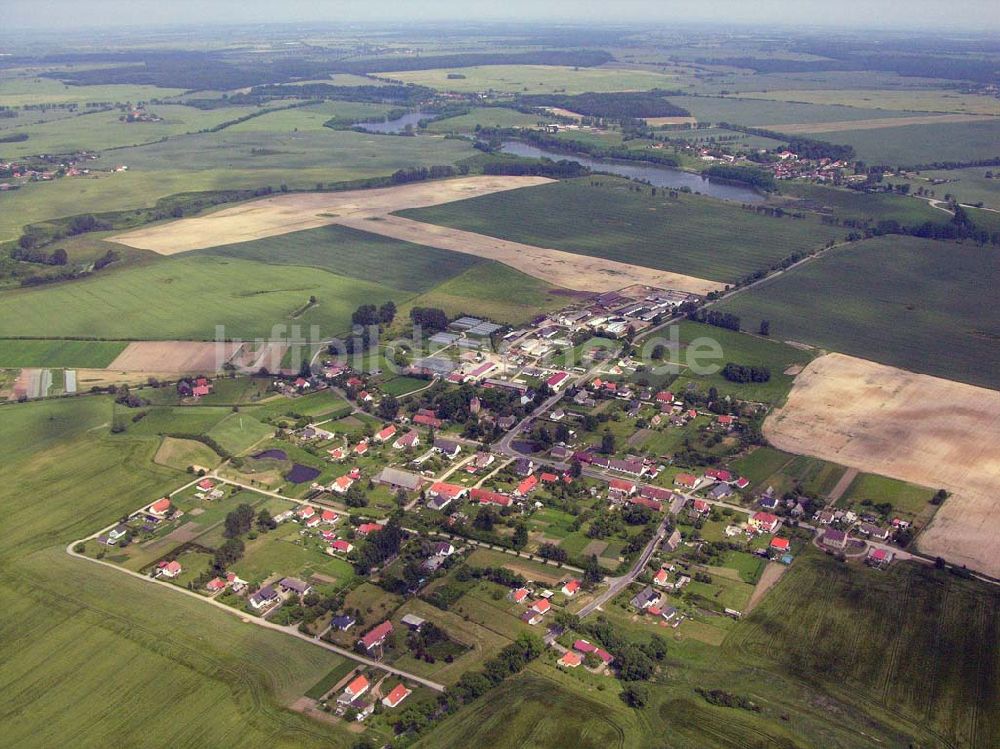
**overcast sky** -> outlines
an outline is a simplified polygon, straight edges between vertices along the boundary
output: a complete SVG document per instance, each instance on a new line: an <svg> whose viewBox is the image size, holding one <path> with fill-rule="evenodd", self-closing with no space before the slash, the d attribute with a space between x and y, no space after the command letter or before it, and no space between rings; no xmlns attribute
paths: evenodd
<svg viewBox="0 0 1000 749"><path fill-rule="evenodd" d="M69 29L81 26L250 23L263 22L339 21L382 22L507 20L512 21L675 21L722 21L765 24L851 26L888 29L959 28L984 31L1000 30L1000 0L763 0L557 0L307 0L0 0L0 28L48 28Z"/></svg>

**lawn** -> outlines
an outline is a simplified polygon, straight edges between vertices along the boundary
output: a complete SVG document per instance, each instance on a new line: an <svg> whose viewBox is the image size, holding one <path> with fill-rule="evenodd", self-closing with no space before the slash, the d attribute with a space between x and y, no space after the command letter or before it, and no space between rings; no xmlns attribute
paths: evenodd
<svg viewBox="0 0 1000 749"><path fill-rule="evenodd" d="M255 445L274 433L274 428L261 423L252 416L242 413L231 413L215 425L206 434L217 442L220 446L231 454L237 455L245 452Z"/></svg>
<svg viewBox="0 0 1000 749"><path fill-rule="evenodd" d="M805 182L787 181L782 184L780 189L784 195L804 201L801 203L793 203L792 208L805 208L827 212L841 220L869 222L874 225L881 221L895 220L904 225L918 225L930 221L937 223L948 219L944 213L918 198L884 193L871 194Z"/></svg>
<svg viewBox="0 0 1000 749"><path fill-rule="evenodd" d="M154 459L157 464L164 465L185 472L189 466L196 465L211 469L215 468L219 464L221 459L213 450L203 443L193 440L164 437Z"/></svg>
<svg viewBox="0 0 1000 749"><path fill-rule="evenodd" d="M912 192L921 187L934 192L935 197L942 200L947 193L956 197L960 202L970 204L983 203L985 207L1000 211L1000 178L986 178L986 172L992 172L1000 176L1000 169L985 167L970 167L964 169L929 171L920 172L919 177L909 180ZM936 180L940 184L933 184Z"/></svg>
<svg viewBox="0 0 1000 749"><path fill-rule="evenodd" d="M846 470L844 466L814 458L783 452L770 447L757 447L747 455L732 462L731 469L750 480L755 490L762 490L769 486L773 487L779 497L787 491L798 490L823 499L831 492Z"/></svg>
<svg viewBox="0 0 1000 749"><path fill-rule="evenodd" d="M771 336L783 340L797 340L912 371L1000 389L1000 347L990 344L1000 336L1000 308L986 303L1000 283L1000 255L968 244L946 243L907 237L888 236L861 242L834 252L765 283L721 305L724 310L740 316L748 328L755 328L761 318L771 320Z"/></svg>
<svg viewBox="0 0 1000 749"><path fill-rule="evenodd" d="M734 281L794 253L818 248L845 233L842 229L824 225L812 217L801 220L769 217L746 211L739 206L701 196L678 194L674 197L660 189L654 198L646 188L637 193L628 180L602 176L599 181L584 177L426 208L403 211L399 215L519 242L650 267L718 281Z"/></svg>
<svg viewBox="0 0 1000 749"><path fill-rule="evenodd" d="M127 345L125 342L115 341L48 340L43 339L0 339L0 367L10 368L31 367L103 368L108 366Z"/></svg>
<svg viewBox="0 0 1000 749"><path fill-rule="evenodd" d="M108 524L176 484L176 472L153 464L154 441L106 437L111 417L110 399L94 397L6 407L0 420L0 445L5 453L5 483L0 488L0 596L9 626L0 628L0 652L6 677L0 687L3 703L19 717L6 723L5 742L20 746L147 744L151 736L170 745L349 746L352 740L335 726L312 722L283 708L342 661L338 656L285 636L251 627L204 604L65 554L64 545ZM128 710L107 710L109 704L124 695Z"/></svg>
<svg viewBox="0 0 1000 749"><path fill-rule="evenodd" d="M226 245L199 251L195 254L257 261L277 265L307 266L323 269L342 276L380 284L396 289L415 292L427 291L446 279L459 274L483 261L475 256L418 245L341 226L327 226L253 241Z"/></svg>
<svg viewBox="0 0 1000 749"><path fill-rule="evenodd" d="M287 327L294 322L307 331L312 324L318 325L322 335L337 335L349 328L351 312L361 303L406 299L406 293L385 286L299 266L276 266L232 258L177 256L150 264L97 274L88 279L31 289L19 289L0 293L0 336L89 336L142 339L215 339L217 325L224 325L225 336L242 338L271 337L273 326L279 326L278 335L287 335ZM291 316L314 295L319 302L297 318ZM25 308L34 311L25 316Z"/></svg>
<svg viewBox="0 0 1000 749"><path fill-rule="evenodd" d="M724 646L730 653L770 658L776 667L821 686L834 698L867 703L872 711L882 711L936 736L926 743L985 747L993 744L1000 728L1000 701L996 698L1000 677L1000 630L995 613L1000 602L1000 594L987 586L915 565L900 564L885 572L851 569L814 554L800 557L744 625L732 632Z"/></svg>
<svg viewBox="0 0 1000 749"><path fill-rule="evenodd" d="M912 110L908 114L920 111L995 115L999 112L996 98L984 95L966 94L940 89L898 91L854 89L842 90L828 89L824 90L770 90L766 92L744 94L748 97L768 99L810 103L818 105L839 105L843 107L877 108L880 117L894 116L896 110Z"/></svg>

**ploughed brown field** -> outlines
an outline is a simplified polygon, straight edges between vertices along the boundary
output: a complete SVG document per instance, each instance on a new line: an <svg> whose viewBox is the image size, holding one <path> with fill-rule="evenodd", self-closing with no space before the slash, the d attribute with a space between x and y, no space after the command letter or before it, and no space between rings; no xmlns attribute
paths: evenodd
<svg viewBox="0 0 1000 749"><path fill-rule="evenodd" d="M777 448L802 453L930 487L944 488L953 493L916 541L919 550L994 576L1000 575L1000 392L914 373L839 354L829 354L812 361L796 379L786 405L772 415L764 425L764 434Z"/></svg>

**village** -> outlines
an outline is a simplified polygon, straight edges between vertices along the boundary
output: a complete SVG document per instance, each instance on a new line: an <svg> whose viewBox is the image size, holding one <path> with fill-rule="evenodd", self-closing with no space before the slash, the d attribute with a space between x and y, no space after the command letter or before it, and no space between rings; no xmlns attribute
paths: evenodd
<svg viewBox="0 0 1000 749"><path fill-rule="evenodd" d="M310 709L353 722L377 721L409 699L431 700L444 674L481 665L483 648L501 621L504 637L538 631L555 666L599 679L617 675L615 640L604 629L631 628L718 645L733 621L747 615L799 554L811 547L846 561L885 569L902 552L891 544L910 521L878 513L840 509L753 483L733 466L755 449L747 437L769 404L723 399L691 384L675 391L657 386L651 360L631 341L682 311L690 295L636 287L564 309L516 330L464 316L430 337L430 349L393 377L338 354L320 352L312 366L249 378L270 407L269 430L247 451L214 468L190 465L191 481L72 546L74 552L211 601L238 616L296 633L348 657L352 668L334 674L308 696ZM228 376L190 376L159 388L191 407L207 405L248 378L231 371Z"/></svg>

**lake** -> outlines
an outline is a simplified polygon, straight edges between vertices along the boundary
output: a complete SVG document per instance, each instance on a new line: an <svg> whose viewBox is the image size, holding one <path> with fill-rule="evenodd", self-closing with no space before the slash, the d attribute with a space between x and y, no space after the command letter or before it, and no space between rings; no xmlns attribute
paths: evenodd
<svg viewBox="0 0 1000 749"><path fill-rule="evenodd" d="M402 132L410 124L415 130L421 119L430 119L434 115L424 112L418 111L405 114L399 118L377 122L367 122L357 123L356 127L360 128L368 132L389 134Z"/></svg>
<svg viewBox="0 0 1000 749"><path fill-rule="evenodd" d="M692 191L724 200L745 203L763 203L766 197L751 188L711 181L706 177L665 166L595 158L581 154L573 154L547 150L519 141L504 141L501 146L501 152L518 156L534 158L548 158L555 161L564 160L574 161L594 171L600 171L645 181L654 186L675 189L687 188Z"/></svg>

